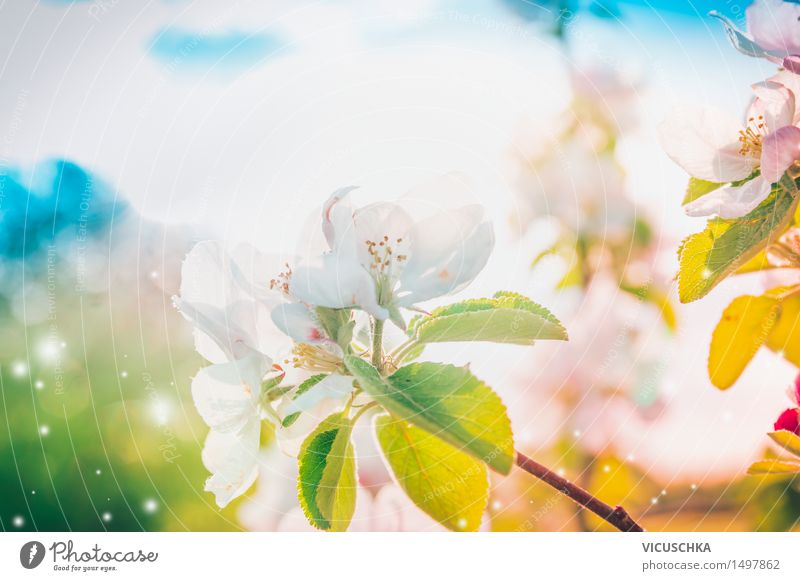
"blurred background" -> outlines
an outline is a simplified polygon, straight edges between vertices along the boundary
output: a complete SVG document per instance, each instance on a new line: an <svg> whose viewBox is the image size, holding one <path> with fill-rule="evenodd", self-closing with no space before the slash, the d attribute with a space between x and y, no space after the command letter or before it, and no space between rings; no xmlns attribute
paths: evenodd
<svg viewBox="0 0 800 581"><path fill-rule="evenodd" d="M773 74L770 64L736 54L707 12L715 8L741 24L747 2L454 0L84 1L0 2L0 527L4 530L296 530L305 527L295 499L294 461L265 443L261 479L246 496L220 511L202 487L207 474L199 458L206 430L191 401L189 381L204 362L193 350L190 328L172 307L183 257L196 241L251 242L266 252L291 253L316 220L318 208L333 189L355 183L376 199L393 199L421 181L452 170L467 173L494 222L498 242L487 269L462 296L484 296L501 289L518 291L551 308L570 330L571 341L564 345L436 347L426 357L464 363L500 392L511 413L520 450L553 467L610 503L621 503L650 530L790 530L800 519L800 490L792 479L743 476L749 463L765 454L765 434L786 404L785 391L797 369L762 349L735 387L723 393L710 386L705 365L710 334L725 305L735 296L765 287L760 274L737 277L700 302L679 306L674 286L677 244L702 224L683 215L680 204L687 178L659 149L656 126L673 105L690 102L717 106L742 116L752 84ZM601 530L605 526L522 472L494 482L485 530ZM367 432L359 435L359 530L438 530L392 484Z"/></svg>

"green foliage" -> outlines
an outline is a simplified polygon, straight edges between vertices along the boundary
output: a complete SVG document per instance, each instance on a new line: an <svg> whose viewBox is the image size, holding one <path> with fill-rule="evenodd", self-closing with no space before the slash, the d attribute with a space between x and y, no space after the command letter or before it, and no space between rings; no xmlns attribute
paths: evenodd
<svg viewBox="0 0 800 581"><path fill-rule="evenodd" d="M392 414L421 428L481 460L500 473L508 475L514 462L515 455L512 431L505 407L499 397L484 383L471 374L468 369L436 363L414 363L403 367L387 378L383 378L373 366L358 357L347 356L344 363L357 380L360 387Z"/></svg>
<svg viewBox="0 0 800 581"><path fill-rule="evenodd" d="M726 184L720 183L716 183L702 180L697 178L691 177L689 181L685 195L682 202L683 206L721 187Z"/></svg>
<svg viewBox="0 0 800 581"><path fill-rule="evenodd" d="M346 353L352 340L355 323L351 316L351 311L348 309L335 309L324 307L316 307L315 311L320 322L327 336L336 342L343 349Z"/></svg>
<svg viewBox="0 0 800 581"><path fill-rule="evenodd" d="M415 338L421 343L444 342L483 341L529 345L538 339L567 340L567 332L555 316L542 306L521 295L508 292L497 292L493 298L468 300L435 309L431 314L416 321L414 327Z"/></svg>
<svg viewBox="0 0 800 581"><path fill-rule="evenodd" d="M709 221L706 229L685 239L678 252L680 262L678 277L679 296L682 303L691 302L703 297L722 281L755 256L770 242L778 239L792 219L797 205L797 198L777 184L768 199L744 217L734 220L717 219Z"/></svg>
<svg viewBox="0 0 800 581"><path fill-rule="evenodd" d="M316 374L303 381L298 387L292 397L293 400L309 390L321 381L328 376L325 374ZM294 424L300 416L302 412L295 412L284 417L281 421L281 425L285 428L287 428Z"/></svg>
<svg viewBox="0 0 800 581"><path fill-rule="evenodd" d="M480 527L482 516L488 502L488 477L485 465L438 438L402 420L383 414L375 420L376 434L383 453L399 484L414 503L433 518L451 530L460 531L474 531Z"/></svg>
<svg viewBox="0 0 800 581"><path fill-rule="evenodd" d="M352 422L343 414L334 414L325 419L306 439L302 445L298 458L298 498L305 514L311 524L319 529L333 531L343 531L347 529L355 509L356 493L357 486L354 453L350 438L352 431Z"/></svg>

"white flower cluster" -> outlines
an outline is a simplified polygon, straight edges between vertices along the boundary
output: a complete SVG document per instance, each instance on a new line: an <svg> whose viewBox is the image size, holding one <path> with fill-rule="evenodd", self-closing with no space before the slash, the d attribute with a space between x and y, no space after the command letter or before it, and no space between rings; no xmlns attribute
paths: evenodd
<svg viewBox="0 0 800 581"><path fill-rule="evenodd" d="M493 248L494 233L480 205L469 205L414 220L400 204L376 203L357 208L350 203L351 187L336 191L322 208L322 227L329 249L321 255L295 264L266 256L246 245L229 252L216 242L201 242L189 253L183 265L180 297L173 298L176 306L194 328L196 350L211 363L192 380L192 393L196 408L210 429L203 452L203 460L211 475L206 484L221 508L248 489L257 477L262 420L271 423L283 450L295 455L301 443L323 418L340 409L354 396L353 378L347 375L341 359L349 352L367 356L368 348L353 340L354 313L371 316L371 324L388 319L405 329L402 309L418 309L418 303L464 289L484 267ZM428 184L431 202L445 190L452 194L465 186L461 177L449 174ZM320 309L343 314L351 332L334 336Z"/></svg>

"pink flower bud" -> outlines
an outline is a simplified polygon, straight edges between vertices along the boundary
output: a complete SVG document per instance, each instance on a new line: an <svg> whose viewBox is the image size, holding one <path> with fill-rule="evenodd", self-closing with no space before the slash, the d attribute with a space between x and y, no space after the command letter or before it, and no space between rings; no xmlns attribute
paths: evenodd
<svg viewBox="0 0 800 581"><path fill-rule="evenodd" d="M798 408L790 408L782 412L774 424L774 428L776 431L781 430L787 430L799 435L800 435L800 423L798 415Z"/></svg>

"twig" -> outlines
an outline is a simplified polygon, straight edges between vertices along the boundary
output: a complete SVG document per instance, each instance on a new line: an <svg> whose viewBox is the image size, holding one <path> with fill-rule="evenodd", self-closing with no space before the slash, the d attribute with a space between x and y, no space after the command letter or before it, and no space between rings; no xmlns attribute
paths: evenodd
<svg viewBox="0 0 800 581"><path fill-rule="evenodd" d="M521 453L517 452L516 462L519 467L536 477L603 519L621 531L626 532L643 532L644 530L627 512L622 506L612 507L598 499L582 488L574 484Z"/></svg>

